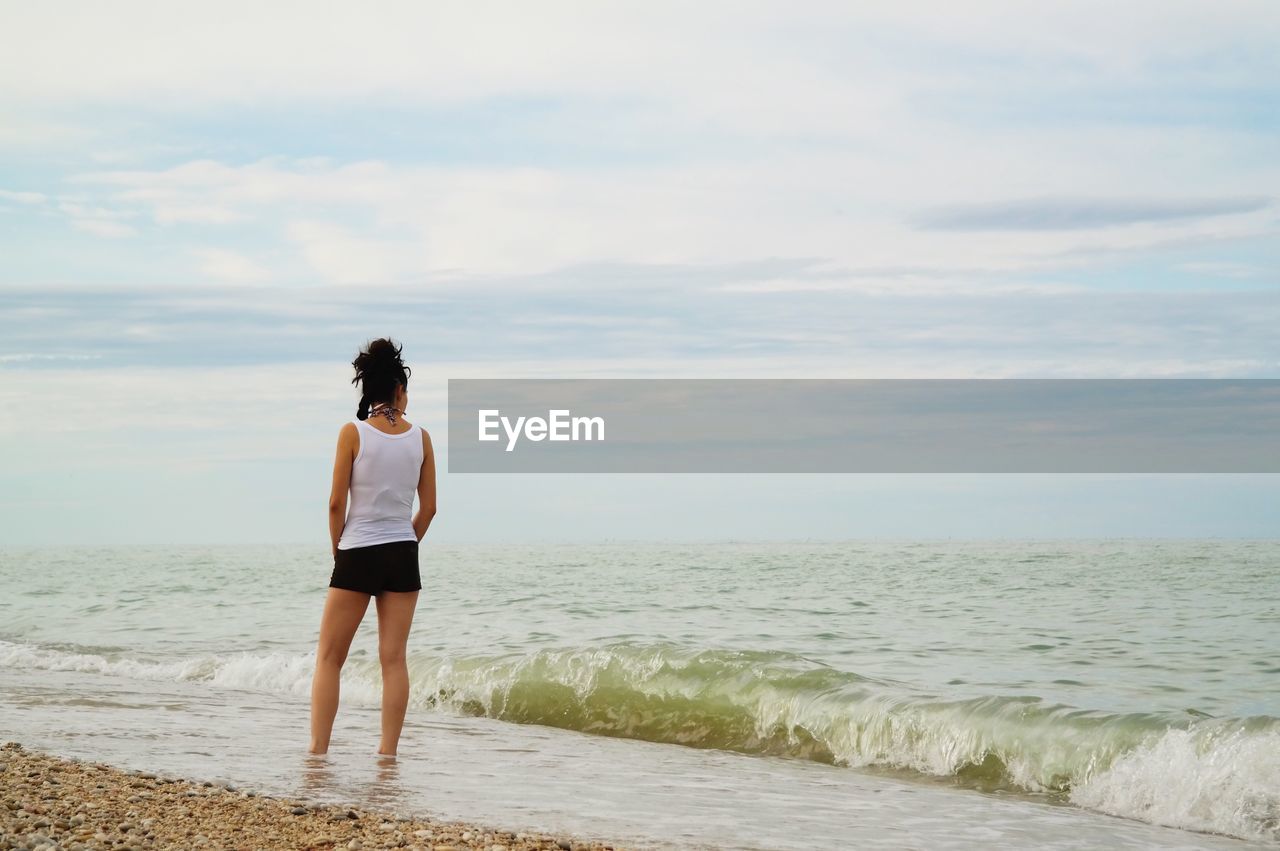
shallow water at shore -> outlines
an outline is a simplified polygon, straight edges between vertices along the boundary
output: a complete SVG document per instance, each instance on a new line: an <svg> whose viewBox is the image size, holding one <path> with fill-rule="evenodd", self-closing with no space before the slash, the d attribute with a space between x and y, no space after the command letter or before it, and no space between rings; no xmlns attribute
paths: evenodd
<svg viewBox="0 0 1280 851"><path fill-rule="evenodd" d="M136 769L214 781L320 803L359 805L399 814L473 822L511 831L534 830L621 843L633 848L689 848L796 849L854 847L897 849L1079 848L1245 849L1255 844L1148 825L1012 795L993 795L800 761L682 748L479 718L421 715L410 719L395 763L376 757L377 712L370 707L354 707L340 715L331 752L321 758L304 753L305 701L249 690L226 691L214 701L199 683L157 684L143 701L135 685L101 674L19 673L0 669L0 692L6 696L0 738L21 738L30 747Z"/></svg>

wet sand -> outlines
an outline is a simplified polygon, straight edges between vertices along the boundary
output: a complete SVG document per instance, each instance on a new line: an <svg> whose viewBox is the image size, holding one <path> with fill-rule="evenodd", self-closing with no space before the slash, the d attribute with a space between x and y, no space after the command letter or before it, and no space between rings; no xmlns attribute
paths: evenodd
<svg viewBox="0 0 1280 851"><path fill-rule="evenodd" d="M362 808L314 804L306 801L259 795L253 791L143 772L128 772L100 763L69 760L24 748L11 741L0 748L0 848L123 849L385 849L523 851L540 848L549 851L602 851L621 847L568 837L502 831L470 824L409 817Z"/></svg>

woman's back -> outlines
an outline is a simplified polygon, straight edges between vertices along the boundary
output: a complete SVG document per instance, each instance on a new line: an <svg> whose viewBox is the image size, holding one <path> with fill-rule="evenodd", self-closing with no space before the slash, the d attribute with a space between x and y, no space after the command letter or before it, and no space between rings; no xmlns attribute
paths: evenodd
<svg viewBox="0 0 1280 851"><path fill-rule="evenodd" d="M351 470L351 502L337 549L348 549L398 541L418 541L411 519L414 496L418 487L424 456L423 438L419 426L410 424L406 431L395 433L385 432L366 421L354 420L360 443Z"/></svg>

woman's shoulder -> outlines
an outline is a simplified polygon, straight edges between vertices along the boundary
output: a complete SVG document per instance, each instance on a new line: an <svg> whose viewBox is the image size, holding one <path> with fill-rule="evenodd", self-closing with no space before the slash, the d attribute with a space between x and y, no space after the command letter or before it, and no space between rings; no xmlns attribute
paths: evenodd
<svg viewBox="0 0 1280 851"><path fill-rule="evenodd" d="M338 444L340 450L344 448L354 453L361 443L361 440L357 426L354 421L348 421L341 426L339 432L337 440Z"/></svg>

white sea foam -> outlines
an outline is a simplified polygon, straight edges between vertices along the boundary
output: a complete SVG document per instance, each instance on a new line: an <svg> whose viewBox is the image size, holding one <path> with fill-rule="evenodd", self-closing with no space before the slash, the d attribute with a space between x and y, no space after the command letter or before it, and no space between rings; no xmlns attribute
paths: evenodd
<svg viewBox="0 0 1280 851"><path fill-rule="evenodd" d="M1174 729L1116 759L1110 766L1071 788L1071 802L1086 808L1163 825L1263 840L1280 840L1280 730L1208 732Z"/></svg>
<svg viewBox="0 0 1280 851"><path fill-rule="evenodd" d="M114 657L92 653L83 653L0 640L0 666L94 673L151 681L189 681L206 682L218 687L256 689L295 694L308 694L314 667L314 657L302 654L241 652L224 655L206 655L166 661L141 660L124 656ZM344 698L368 705L377 705L379 701L379 677L375 667L371 677L367 665L352 663L345 668L343 676Z"/></svg>

